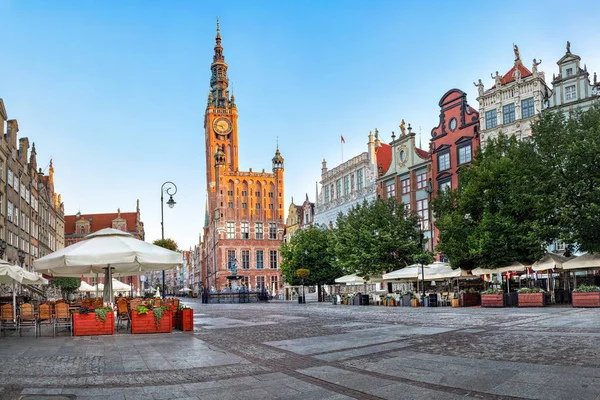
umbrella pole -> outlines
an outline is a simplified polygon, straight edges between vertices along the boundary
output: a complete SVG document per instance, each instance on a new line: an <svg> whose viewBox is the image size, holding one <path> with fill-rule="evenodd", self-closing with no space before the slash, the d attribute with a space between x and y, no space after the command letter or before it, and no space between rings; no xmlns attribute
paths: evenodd
<svg viewBox="0 0 600 400"><path fill-rule="evenodd" d="M96 274L96 300L99 296L99 288L98 290L99 282L99 276L97 272Z"/></svg>
<svg viewBox="0 0 600 400"><path fill-rule="evenodd" d="M13 304L13 322L16 322L16 284L14 280L12 284Z"/></svg>

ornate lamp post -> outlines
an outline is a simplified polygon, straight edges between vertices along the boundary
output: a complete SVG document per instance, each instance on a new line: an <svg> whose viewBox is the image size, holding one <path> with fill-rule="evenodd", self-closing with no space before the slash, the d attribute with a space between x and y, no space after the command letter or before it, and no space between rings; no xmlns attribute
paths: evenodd
<svg viewBox="0 0 600 400"><path fill-rule="evenodd" d="M169 196L169 200L167 201L167 205L171 208L175 207L176 202L174 201L173 197L177 192L177 186L172 182L168 181L163 183L161 187L161 237L164 241L164 198L163 196L165 192ZM165 269L162 272L162 297L165 298Z"/></svg>
<svg viewBox="0 0 600 400"><path fill-rule="evenodd" d="M25 252L21 249L19 249L17 255L18 253L18 257L20 264L21 268L23 267L25 256Z"/></svg>
<svg viewBox="0 0 600 400"><path fill-rule="evenodd" d="M7 244L5 240L0 240L0 258L1 260L4 256L5 251L7 246Z"/></svg>

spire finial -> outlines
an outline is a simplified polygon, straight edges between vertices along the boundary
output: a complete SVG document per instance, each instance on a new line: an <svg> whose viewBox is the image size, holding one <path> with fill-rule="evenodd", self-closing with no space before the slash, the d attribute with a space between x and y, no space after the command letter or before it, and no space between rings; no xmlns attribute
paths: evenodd
<svg viewBox="0 0 600 400"><path fill-rule="evenodd" d="M392 141L396 140L395 139L395 133L393 130L391 136Z"/></svg>
<svg viewBox="0 0 600 400"><path fill-rule="evenodd" d="M216 22L217 28L217 32L216 37L217 39L221 39L220 32L220 22L218 17L217 16Z"/></svg>

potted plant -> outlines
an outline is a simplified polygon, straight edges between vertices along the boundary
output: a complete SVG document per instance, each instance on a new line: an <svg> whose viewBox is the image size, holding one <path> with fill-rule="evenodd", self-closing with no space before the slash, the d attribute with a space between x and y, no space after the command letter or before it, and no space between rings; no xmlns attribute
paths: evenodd
<svg viewBox="0 0 600 400"><path fill-rule="evenodd" d="M600 307L600 288L596 286L590 285L582 285L573 291L572 296L572 307Z"/></svg>
<svg viewBox="0 0 600 400"><path fill-rule="evenodd" d="M403 293L402 298L402 305L405 306L411 306L411 300L415 297L412 291L407 291Z"/></svg>
<svg viewBox="0 0 600 400"><path fill-rule="evenodd" d="M504 296L502 291L498 289L491 288L486 290L481 293L481 307L504 307Z"/></svg>
<svg viewBox="0 0 600 400"><path fill-rule="evenodd" d="M465 290L461 291L460 296L460 304L464 307L478 306L481 302L480 294L475 288L470 288Z"/></svg>
<svg viewBox="0 0 600 400"><path fill-rule="evenodd" d="M543 289L537 288L522 288L518 290L518 307L543 307L545 304L545 293Z"/></svg>
<svg viewBox="0 0 600 400"><path fill-rule="evenodd" d="M74 336L110 335L114 335L114 310L110 307L101 307L95 309L91 307L83 306L77 312L73 314L73 332Z"/></svg>
<svg viewBox="0 0 600 400"><path fill-rule="evenodd" d="M150 333L172 333L172 313L171 308L166 306L154 307L150 304L143 304L132 310L131 321L131 334Z"/></svg>
<svg viewBox="0 0 600 400"><path fill-rule="evenodd" d="M177 319L178 323L178 329L185 331L193 331L194 327L193 316L193 309L189 307L180 304L178 312L179 314Z"/></svg>

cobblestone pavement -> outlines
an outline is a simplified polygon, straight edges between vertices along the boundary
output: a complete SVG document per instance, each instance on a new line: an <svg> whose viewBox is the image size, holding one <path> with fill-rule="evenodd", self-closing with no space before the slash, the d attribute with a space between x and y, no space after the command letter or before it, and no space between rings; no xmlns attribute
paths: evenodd
<svg viewBox="0 0 600 400"><path fill-rule="evenodd" d="M195 310L195 332L152 335L128 335L72 338L63 332L58 338L7 337L0 340L0 399L166 399L446 399L467 398L490 399L600 399L600 322L600 310L559 307L520 309L363 307L289 303L204 305L188 300Z"/></svg>

